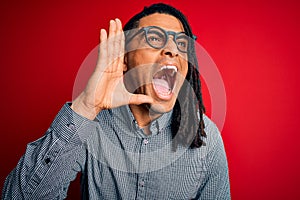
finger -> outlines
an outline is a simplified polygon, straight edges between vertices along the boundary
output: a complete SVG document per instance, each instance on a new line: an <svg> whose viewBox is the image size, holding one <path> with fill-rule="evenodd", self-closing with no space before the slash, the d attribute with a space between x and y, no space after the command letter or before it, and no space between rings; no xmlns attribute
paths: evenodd
<svg viewBox="0 0 300 200"><path fill-rule="evenodd" d="M108 66L107 65L107 33L105 29L101 29L100 32L100 37L99 52L97 64L99 68L104 67ZM104 69L103 69L101 70L106 70Z"/></svg>
<svg viewBox="0 0 300 200"><path fill-rule="evenodd" d="M130 104L138 105L147 103L149 104L152 104L153 102L153 98L149 96L140 94L133 94L130 96L129 103Z"/></svg>
<svg viewBox="0 0 300 200"><path fill-rule="evenodd" d="M118 69L118 62L119 46L119 25L118 20L115 20L116 29L115 30L115 35L113 39L113 66L115 71L119 70Z"/></svg>
<svg viewBox="0 0 300 200"><path fill-rule="evenodd" d="M118 70L123 71L124 57L124 49L125 37L122 29L122 25L121 21L117 18L116 20L117 26L118 42Z"/></svg>
<svg viewBox="0 0 300 200"><path fill-rule="evenodd" d="M116 21L114 20L110 20L109 34L109 38L112 37L116 36L115 35L116 29L117 28Z"/></svg>
<svg viewBox="0 0 300 200"><path fill-rule="evenodd" d="M119 79L111 89L110 91L111 91L110 105L113 107L119 107L117 106L127 105L131 104L138 105L145 103L152 104L154 101L152 97L141 94L135 94L128 92L128 91L125 86L122 78L120 79Z"/></svg>
<svg viewBox="0 0 300 200"><path fill-rule="evenodd" d="M110 25L109 29L108 42L107 46L108 52L108 62L110 63L107 63L111 66L113 64L114 58L114 43L116 28L116 22L114 20L110 20ZM111 71L115 70L111 67Z"/></svg>

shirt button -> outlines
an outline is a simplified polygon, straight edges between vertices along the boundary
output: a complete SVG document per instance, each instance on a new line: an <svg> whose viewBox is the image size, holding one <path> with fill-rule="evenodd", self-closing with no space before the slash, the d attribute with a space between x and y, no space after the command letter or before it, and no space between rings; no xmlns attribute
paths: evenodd
<svg viewBox="0 0 300 200"><path fill-rule="evenodd" d="M75 125L72 123L70 123L66 126L68 126L68 128L74 131L75 129Z"/></svg>
<svg viewBox="0 0 300 200"><path fill-rule="evenodd" d="M140 184L141 187L144 187L145 183L144 181L141 181Z"/></svg>
<svg viewBox="0 0 300 200"><path fill-rule="evenodd" d="M150 142L146 139L144 139L143 142L144 145L146 145Z"/></svg>
<svg viewBox="0 0 300 200"><path fill-rule="evenodd" d="M51 161L51 159L49 157L44 160L45 164L49 164Z"/></svg>

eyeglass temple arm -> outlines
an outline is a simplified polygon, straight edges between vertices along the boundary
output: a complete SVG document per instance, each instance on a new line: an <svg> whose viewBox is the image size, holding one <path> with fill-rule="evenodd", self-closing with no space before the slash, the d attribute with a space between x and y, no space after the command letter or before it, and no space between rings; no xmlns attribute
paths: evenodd
<svg viewBox="0 0 300 200"><path fill-rule="evenodd" d="M143 28L139 30L129 38L127 39L126 40L126 41L130 41L137 35L143 31L145 30ZM130 34L130 31L127 31L128 34ZM125 35L126 37L126 34Z"/></svg>

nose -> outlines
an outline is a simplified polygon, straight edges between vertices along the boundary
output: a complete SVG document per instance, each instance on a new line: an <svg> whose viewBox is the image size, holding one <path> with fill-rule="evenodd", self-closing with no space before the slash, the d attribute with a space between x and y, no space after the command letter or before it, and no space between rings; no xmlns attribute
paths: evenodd
<svg viewBox="0 0 300 200"><path fill-rule="evenodd" d="M162 54L166 55L167 56L173 57L178 56L178 52L179 54L177 46L173 38L173 36L172 36L170 37L169 37L167 42L165 46L162 50Z"/></svg>

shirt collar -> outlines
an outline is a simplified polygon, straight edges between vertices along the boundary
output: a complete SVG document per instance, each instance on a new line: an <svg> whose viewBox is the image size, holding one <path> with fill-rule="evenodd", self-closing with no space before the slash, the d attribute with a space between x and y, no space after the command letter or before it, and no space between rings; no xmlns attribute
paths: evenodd
<svg viewBox="0 0 300 200"><path fill-rule="evenodd" d="M158 118L152 121L150 125L151 136L147 136L142 132L140 127L139 127L137 122L128 104L117 108L111 109L111 112L114 119L116 123L114 124L122 124L122 128L123 126L129 134L134 134L136 137L136 133L137 134L142 137L150 137L154 135L158 134L164 129L170 125L171 123L172 110L169 112L163 114Z"/></svg>

